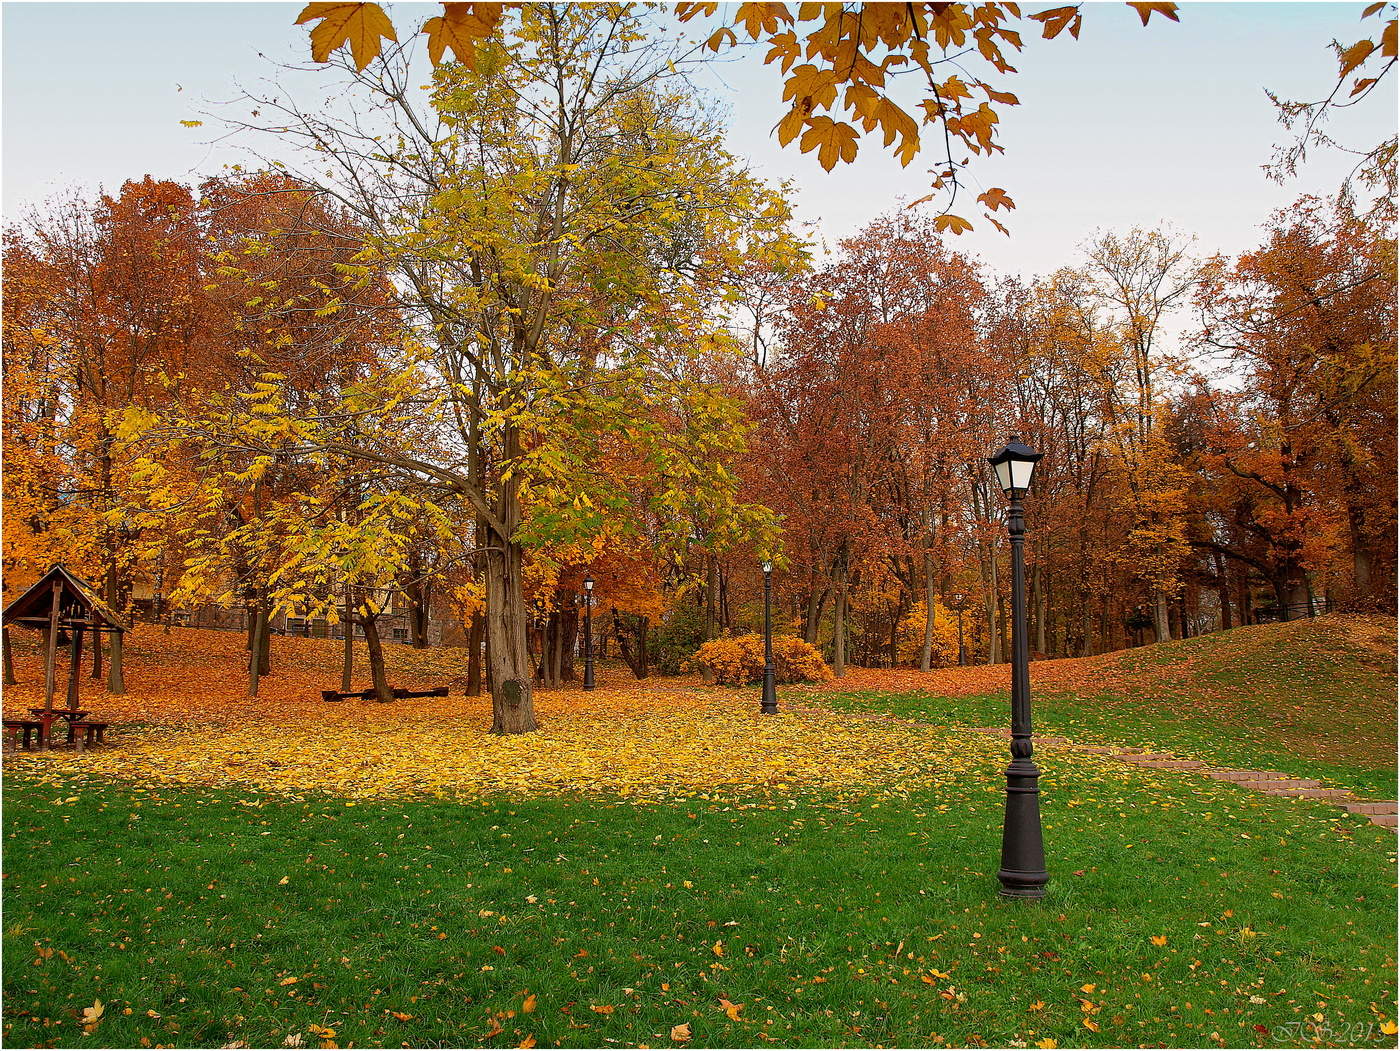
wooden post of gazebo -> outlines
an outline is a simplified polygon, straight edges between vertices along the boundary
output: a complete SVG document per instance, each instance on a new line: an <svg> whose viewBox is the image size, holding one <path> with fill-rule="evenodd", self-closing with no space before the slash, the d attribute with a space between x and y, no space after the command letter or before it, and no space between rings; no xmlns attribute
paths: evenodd
<svg viewBox="0 0 1400 1051"><path fill-rule="evenodd" d="M44 708L47 715L53 712L53 697L55 689L58 626L63 585L61 581L55 580L52 585L52 595L47 634L45 670L45 703Z"/></svg>

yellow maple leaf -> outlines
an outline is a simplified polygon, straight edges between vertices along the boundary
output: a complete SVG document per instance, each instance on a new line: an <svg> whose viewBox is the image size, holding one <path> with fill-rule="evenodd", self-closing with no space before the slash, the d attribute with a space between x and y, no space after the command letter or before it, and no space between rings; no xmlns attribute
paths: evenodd
<svg viewBox="0 0 1400 1051"><path fill-rule="evenodd" d="M711 948L714 955L718 957L724 957L724 947L722 941L716 941Z"/></svg>
<svg viewBox="0 0 1400 1051"><path fill-rule="evenodd" d="M1140 16L1143 26L1147 25L1151 14L1158 13L1173 21L1180 21L1177 12L1177 4L1166 0L1129 0L1128 5L1134 8Z"/></svg>
<svg viewBox="0 0 1400 1051"><path fill-rule="evenodd" d="M1395 1021L1387 1021L1382 1023L1379 1028L1382 1033L1386 1035L1397 1035L1397 1025Z"/></svg>
<svg viewBox="0 0 1400 1051"><path fill-rule="evenodd" d="M1056 1039L1052 1038L1046 1038L1036 1042L1036 1047L1044 1049L1053 1049L1058 1047L1058 1043Z"/></svg>
<svg viewBox="0 0 1400 1051"><path fill-rule="evenodd" d="M843 122L837 122L826 116L817 116L809 119L799 144L801 152L806 153L816 149L818 153L818 161L825 170L831 171L838 162L850 162L856 158L858 147L858 133L854 127Z"/></svg>
<svg viewBox="0 0 1400 1051"><path fill-rule="evenodd" d="M1151 936L1150 940L1153 945L1158 946L1163 946L1167 944L1168 940L1167 936L1163 935L1158 935L1154 936Z"/></svg>
<svg viewBox="0 0 1400 1051"><path fill-rule="evenodd" d="M951 232L956 235L972 229L972 224L964 218L950 213L944 213L935 217L934 222L935 229L940 232Z"/></svg>
<svg viewBox="0 0 1400 1051"><path fill-rule="evenodd" d="M424 22L422 32L428 36L428 47L430 59L435 65L440 63L446 49L450 48L457 60L470 68L474 67L476 43L489 37L499 23L503 12L503 5L499 3L453 3L444 5L443 13Z"/></svg>
<svg viewBox="0 0 1400 1051"><path fill-rule="evenodd" d="M326 62L332 52L348 44L357 69L362 71L382 50L381 38L397 42L397 36L391 21L379 5L371 2L342 2L336 0L308 3L295 22L299 25L311 21L317 21L310 34L313 61Z"/></svg>
<svg viewBox="0 0 1400 1051"><path fill-rule="evenodd" d="M681 1042L690 1041L692 1034L689 1023L684 1023L673 1026L670 1032L670 1036L673 1041Z"/></svg>
<svg viewBox="0 0 1400 1051"><path fill-rule="evenodd" d="M725 998L720 998L719 1003L727 1016L733 1021L740 1021L740 1011L744 1005L741 1003L736 1004Z"/></svg>
<svg viewBox="0 0 1400 1051"><path fill-rule="evenodd" d="M537 995L532 993L525 997L522 1006L523 1013L531 1013L536 1010L537 1002Z"/></svg>

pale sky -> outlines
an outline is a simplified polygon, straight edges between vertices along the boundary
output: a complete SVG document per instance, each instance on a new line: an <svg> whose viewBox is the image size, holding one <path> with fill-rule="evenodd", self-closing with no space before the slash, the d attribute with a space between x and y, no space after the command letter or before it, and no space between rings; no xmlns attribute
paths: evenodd
<svg viewBox="0 0 1400 1051"><path fill-rule="evenodd" d="M1326 48L1333 37L1349 44L1361 35L1361 3L1183 3L1180 25L1155 18L1148 28L1122 3L1087 3L1081 40L1032 41L1013 63L1021 71L998 86L1016 93L1024 104L1002 109L1005 156L980 164L973 174L983 187L1001 185L1019 205L1007 221L1013 237L981 230L954 240L1001 272L1040 274L1075 261L1076 247L1095 230L1167 223L1197 237L1200 252L1238 252L1258 243L1258 227L1271 211L1305 193L1332 194L1352 164L1345 156L1320 155L1286 187L1270 182L1261 170L1284 135L1264 89L1288 98L1318 98L1329 90L1336 61ZM193 182L245 157L234 142L209 145L214 128L186 129L179 121L206 118L209 106L270 75L271 60L306 61L305 27L293 26L300 3L18 3L3 5L3 207L7 220L66 186L115 191L124 179L150 175ZM927 193L929 159L902 169L871 139L856 163L826 174L812 155L778 147L771 130L782 113L778 75L753 53L708 68L699 78L731 113L731 147L765 176L796 183L798 217L811 224L809 234L832 244L883 211ZM1342 141L1368 148L1396 129L1395 83L1387 91L1334 125ZM426 4L391 5L400 33L433 12ZM1028 12L1057 5L1031 3Z"/></svg>

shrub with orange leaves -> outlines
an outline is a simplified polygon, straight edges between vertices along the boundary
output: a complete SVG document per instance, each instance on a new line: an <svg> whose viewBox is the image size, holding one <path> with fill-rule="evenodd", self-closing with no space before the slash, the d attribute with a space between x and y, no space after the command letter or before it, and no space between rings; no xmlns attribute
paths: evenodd
<svg viewBox="0 0 1400 1051"><path fill-rule="evenodd" d="M737 685L757 683L762 679L764 664L763 637L755 632L746 635L716 639L702 645L691 661L692 666L701 669L714 682L724 685ZM815 648L796 636L785 635L773 637L774 662L777 681L781 683L812 682L824 681L833 677L829 667Z"/></svg>

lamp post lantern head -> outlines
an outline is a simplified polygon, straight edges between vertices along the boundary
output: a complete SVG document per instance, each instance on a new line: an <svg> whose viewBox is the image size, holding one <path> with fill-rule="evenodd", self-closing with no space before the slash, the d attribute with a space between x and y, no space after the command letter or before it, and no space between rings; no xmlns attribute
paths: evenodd
<svg viewBox="0 0 1400 1051"><path fill-rule="evenodd" d="M583 585L586 592L591 594L594 587L594 581L590 573L584 577Z"/></svg>
<svg viewBox="0 0 1400 1051"><path fill-rule="evenodd" d="M773 568L773 563L771 559L765 559L762 564L762 567L765 574L770 574Z"/></svg>
<svg viewBox="0 0 1400 1051"><path fill-rule="evenodd" d="M1021 443L1018 437L1013 435L1006 446L988 459L995 473L998 483L1008 497L1017 498L1024 495L1029 488L1035 467L1044 454L1033 450Z"/></svg>

